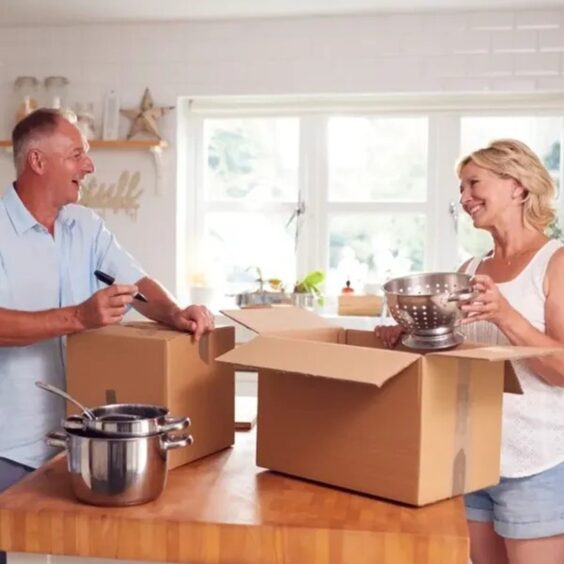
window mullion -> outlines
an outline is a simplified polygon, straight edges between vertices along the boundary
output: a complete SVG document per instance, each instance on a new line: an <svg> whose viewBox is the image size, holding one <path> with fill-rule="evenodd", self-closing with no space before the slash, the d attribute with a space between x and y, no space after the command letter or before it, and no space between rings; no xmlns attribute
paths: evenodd
<svg viewBox="0 0 564 564"><path fill-rule="evenodd" d="M207 201L204 205L205 212L256 213L263 215L265 214L280 213L286 212L290 216L295 209L296 204L292 202L270 202L257 204L252 202L232 201Z"/></svg>
<svg viewBox="0 0 564 564"><path fill-rule="evenodd" d="M458 244L455 226L449 207L451 203L458 204L458 182L455 172L455 163L459 156L460 146L460 116L455 113L439 113L430 115L429 128L428 175L427 226L425 266L427 270L436 271L449 271L456 269L458 260L457 248Z"/></svg>
<svg viewBox="0 0 564 564"><path fill-rule="evenodd" d="M560 138L560 157L559 155L560 162L559 169L558 188L556 205L557 207L557 214L562 218L564 218L564 149L564 117L561 117L560 121L561 125ZM564 227L561 223L561 228Z"/></svg>
<svg viewBox="0 0 564 564"><path fill-rule="evenodd" d="M370 214L379 213L383 214L396 213L427 213L428 206L426 202L384 202L373 201L369 202L331 202L327 204L327 210L329 214L347 213L362 214L366 213Z"/></svg>
<svg viewBox="0 0 564 564"><path fill-rule="evenodd" d="M189 279L202 270L201 256L203 251L201 243L203 239L205 226L204 181L204 121L202 117L189 114L186 119L186 135L184 139L185 147L184 154L187 161L185 169L189 171L186 177L187 196L186 201L187 210L186 215L186 237L187 241L186 250L188 259L188 273Z"/></svg>
<svg viewBox="0 0 564 564"><path fill-rule="evenodd" d="M301 220L301 232L297 252L297 272L300 277L314 269L326 270L328 266L327 205L327 149L326 128L327 118L323 115L308 115L300 118L300 195L305 207L305 213Z"/></svg>

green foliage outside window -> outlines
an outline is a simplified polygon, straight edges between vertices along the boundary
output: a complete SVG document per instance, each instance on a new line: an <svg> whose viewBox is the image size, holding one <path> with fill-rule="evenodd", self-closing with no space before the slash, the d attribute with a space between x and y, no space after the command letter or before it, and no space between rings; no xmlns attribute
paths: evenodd
<svg viewBox="0 0 564 564"><path fill-rule="evenodd" d="M225 184L226 193L232 197L243 198L253 190L254 186L252 176L258 152L258 148L246 131L241 128L223 129L217 128L214 132L208 147L208 166L221 180Z"/></svg>
<svg viewBox="0 0 564 564"><path fill-rule="evenodd" d="M556 239L564 242L564 233L558 219L557 219L547 228L546 233L550 238Z"/></svg>

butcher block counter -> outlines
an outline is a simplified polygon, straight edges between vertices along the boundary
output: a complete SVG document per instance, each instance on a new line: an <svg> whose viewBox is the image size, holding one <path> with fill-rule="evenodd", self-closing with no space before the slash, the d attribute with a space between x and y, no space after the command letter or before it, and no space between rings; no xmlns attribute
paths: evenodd
<svg viewBox="0 0 564 564"><path fill-rule="evenodd" d="M171 471L165 491L158 500L144 505L121 508L106 508L83 505L73 498L66 470L66 461L61 455L0 495L0 548L9 552L66 555L73 556L72 562L81 562L81 557L164 562L262 564L276 563L299 564L353 564L371 563L464 564L468 563L469 543L462 501L458 498L416 509L281 475L255 467L254 432L238 432L235 447Z"/></svg>

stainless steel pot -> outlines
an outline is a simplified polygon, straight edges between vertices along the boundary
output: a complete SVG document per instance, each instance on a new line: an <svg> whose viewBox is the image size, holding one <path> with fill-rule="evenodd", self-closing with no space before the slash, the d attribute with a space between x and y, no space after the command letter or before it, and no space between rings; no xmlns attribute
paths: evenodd
<svg viewBox="0 0 564 564"><path fill-rule="evenodd" d="M78 415L68 416L63 422L63 427L68 431L88 431L90 436L133 437L145 436L181 430L190 425L189 417L170 417L168 409L164 407L145 404L111 404L92 408L91 411L96 419L91 419Z"/></svg>
<svg viewBox="0 0 564 564"><path fill-rule="evenodd" d="M51 446L66 448L68 467L70 473L73 492L79 500L89 504L107 506L125 506L145 503L158 497L165 487L167 472L167 452L172 449L184 447L192 443L192 437L188 435L172 437L162 433L144 437L116 438L93 437L80 430L73 432L54 432L47 435L46 442Z"/></svg>

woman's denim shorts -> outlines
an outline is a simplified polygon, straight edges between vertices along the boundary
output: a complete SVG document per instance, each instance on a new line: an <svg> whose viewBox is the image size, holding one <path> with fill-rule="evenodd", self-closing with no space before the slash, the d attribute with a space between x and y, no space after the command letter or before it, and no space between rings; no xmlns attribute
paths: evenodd
<svg viewBox="0 0 564 564"><path fill-rule="evenodd" d="M504 538L517 539L532 539L564 534L564 462L552 468L531 476L520 478L502 478L499 484L476 492L465 495L466 516L469 521L493 522L495 531Z"/></svg>

